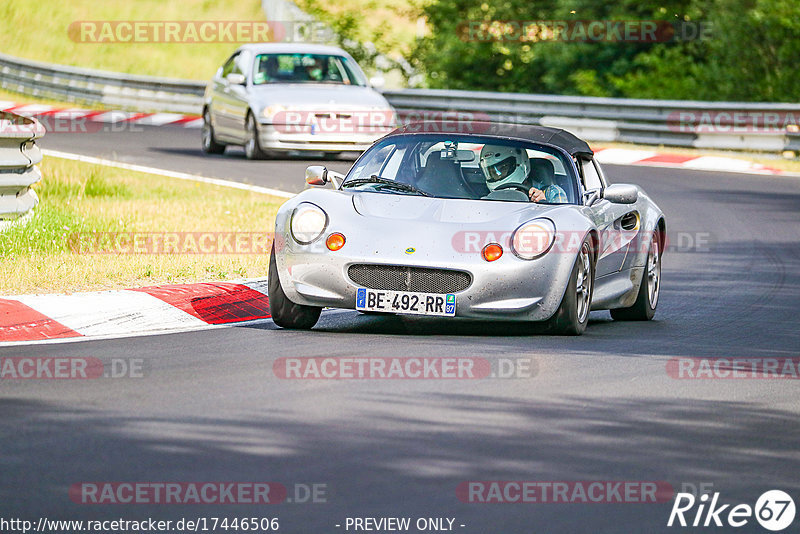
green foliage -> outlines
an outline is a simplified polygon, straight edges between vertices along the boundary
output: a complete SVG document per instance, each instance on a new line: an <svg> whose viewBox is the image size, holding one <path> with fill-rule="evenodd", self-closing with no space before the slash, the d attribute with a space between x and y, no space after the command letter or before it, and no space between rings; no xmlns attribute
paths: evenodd
<svg viewBox="0 0 800 534"><path fill-rule="evenodd" d="M592 0L505 0L495 3L482 0L433 0L422 8L429 24L430 34L417 42L413 55L413 65L426 74L429 87L512 92L644 98L762 101L798 101L800 97L797 80L797 67L800 54L800 3L795 0L625 0L599 3ZM470 29L469 22L514 21L567 21L660 21L661 27L683 27L690 31L703 29L698 39L662 39L657 42L498 39Z"/></svg>

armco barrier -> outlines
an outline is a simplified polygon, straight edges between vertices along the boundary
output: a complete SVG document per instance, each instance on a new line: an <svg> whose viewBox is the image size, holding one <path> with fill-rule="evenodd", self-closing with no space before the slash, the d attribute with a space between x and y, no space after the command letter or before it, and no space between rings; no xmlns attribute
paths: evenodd
<svg viewBox="0 0 800 534"><path fill-rule="evenodd" d="M0 87L7 90L60 101L87 104L101 104L106 107L127 109L144 112L159 111L170 111L182 113L200 113L205 83L174 79L133 75L42 63L0 54Z"/></svg>
<svg viewBox="0 0 800 534"><path fill-rule="evenodd" d="M405 89L383 93L402 116L423 116L427 112L440 120L443 112L458 111L496 120L556 126L572 131L589 141L628 143L751 151L779 152L800 150L800 104L625 99L447 90ZM168 111L200 114L205 82L138 76L40 63L0 54L0 87L12 91L70 102L93 103L141 112ZM764 128L763 120L778 117L778 127ZM756 121L754 127L742 126L737 116Z"/></svg>
<svg viewBox="0 0 800 534"><path fill-rule="evenodd" d="M42 154L34 141L44 135L44 128L34 119L22 117L18 115L2 112L0 116L0 231L29 214L38 203L38 198L31 186L40 180L42 176L36 165L42 161Z"/></svg>

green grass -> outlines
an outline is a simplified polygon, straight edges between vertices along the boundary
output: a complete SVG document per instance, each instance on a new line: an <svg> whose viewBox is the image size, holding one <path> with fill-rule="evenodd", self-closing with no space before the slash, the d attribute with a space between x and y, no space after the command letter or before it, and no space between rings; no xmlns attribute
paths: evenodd
<svg viewBox="0 0 800 534"><path fill-rule="evenodd" d="M259 0L187 0L175 1L153 0L36 0L4 0L0 5L0 38L3 53L24 58L46 62L137 74L204 80L211 78L216 70L238 45L234 43L84 43L72 41L68 33L69 24L77 21L169 21L192 20L233 21L265 21Z"/></svg>
<svg viewBox="0 0 800 534"><path fill-rule="evenodd" d="M110 248L77 246L91 241L98 233L231 232L268 234L272 230L275 213L284 200L266 195L200 183L189 182L46 156L41 166L44 179L34 187L41 201L29 223L12 227L0 235L0 294L64 292L132 287L163 283L190 282L266 276L268 265L268 254L145 254L119 253Z"/></svg>
<svg viewBox="0 0 800 534"><path fill-rule="evenodd" d="M0 5L0 40L3 54L52 63L85 67L119 72L200 80L210 79L216 70L239 44L233 43L82 43L71 40L68 30L70 23L84 21L266 21L260 0L185 0L177 1L155 0L36 0L4 0ZM417 18L413 0L314 0L322 9L335 15L347 11L365 17L363 37L369 37L369 27L382 27L382 42L394 50L381 50L385 53L398 52L404 54L408 52L416 34Z"/></svg>

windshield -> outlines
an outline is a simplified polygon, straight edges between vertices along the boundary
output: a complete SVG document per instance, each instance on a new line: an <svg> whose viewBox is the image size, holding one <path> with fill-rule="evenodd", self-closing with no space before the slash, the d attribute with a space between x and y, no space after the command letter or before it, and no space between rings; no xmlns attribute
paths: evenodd
<svg viewBox="0 0 800 534"><path fill-rule="evenodd" d="M545 197L540 203L555 204L576 203L579 197L576 177L568 157L555 148L521 141L503 140L472 135L448 135L433 134L390 137L369 149L357 162L348 174L342 187L382 193L422 195L445 198L528 202L531 187L544 191Z"/></svg>
<svg viewBox="0 0 800 534"><path fill-rule="evenodd" d="M253 80L254 85L273 83L316 83L354 85L363 86L367 84L360 73L354 66L352 60L342 56L333 55L303 54L260 54L256 56Z"/></svg>

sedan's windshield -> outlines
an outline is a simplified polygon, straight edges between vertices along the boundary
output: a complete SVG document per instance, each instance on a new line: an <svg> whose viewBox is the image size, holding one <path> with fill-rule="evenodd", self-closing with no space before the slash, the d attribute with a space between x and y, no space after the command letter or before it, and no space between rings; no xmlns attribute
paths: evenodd
<svg viewBox="0 0 800 534"><path fill-rule="evenodd" d="M576 203L579 197L576 176L568 157L553 147L519 141L489 138L472 135L451 135L428 134L390 137L372 147L361 157L348 174L342 187L374 192L398 194L414 194L445 198L530 202L532 188L542 191L539 202L553 204Z"/></svg>
<svg viewBox="0 0 800 534"><path fill-rule="evenodd" d="M317 83L354 85L365 86L366 82L357 70L352 66L352 61L343 56L316 54L286 53L282 54L260 54L256 56L253 78L253 83L257 85L271 83Z"/></svg>

